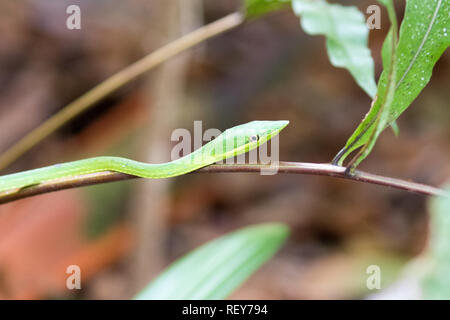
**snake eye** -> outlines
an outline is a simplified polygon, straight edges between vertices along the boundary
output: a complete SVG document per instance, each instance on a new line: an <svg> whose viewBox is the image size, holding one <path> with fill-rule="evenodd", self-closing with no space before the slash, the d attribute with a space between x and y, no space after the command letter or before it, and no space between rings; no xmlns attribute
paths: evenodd
<svg viewBox="0 0 450 320"><path fill-rule="evenodd" d="M251 136L250 137L250 142L257 142L259 140L259 136L257 135L253 135Z"/></svg>

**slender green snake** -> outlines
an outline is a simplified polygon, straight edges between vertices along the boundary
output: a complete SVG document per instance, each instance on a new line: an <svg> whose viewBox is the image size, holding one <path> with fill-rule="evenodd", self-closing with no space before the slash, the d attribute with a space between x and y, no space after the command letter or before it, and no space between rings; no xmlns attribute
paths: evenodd
<svg viewBox="0 0 450 320"><path fill-rule="evenodd" d="M242 154L254 149L266 142L279 133L290 122L282 120L278 121L254 121L228 129L213 140L191 153L173 161L159 164L150 164L136 161L125 158L104 156L63 163L23 172L0 176L0 193L13 193L23 188L38 185L44 182L93 173L107 171L119 172L145 178L155 179L166 178L182 175L222 160Z"/></svg>

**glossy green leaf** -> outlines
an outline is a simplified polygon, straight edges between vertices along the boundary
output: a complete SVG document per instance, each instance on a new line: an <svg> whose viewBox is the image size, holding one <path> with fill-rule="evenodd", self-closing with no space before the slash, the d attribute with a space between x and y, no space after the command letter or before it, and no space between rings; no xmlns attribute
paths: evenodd
<svg viewBox="0 0 450 320"><path fill-rule="evenodd" d="M388 109L385 127L399 117L410 105L428 83L431 77L433 68L439 58L450 44L450 17L450 0L409 0L406 5L405 16L401 26L395 62L396 68L396 84L392 103ZM348 140L345 147L338 156L338 164L342 164L346 157L357 148L374 142L373 137L377 138L378 134L373 132L377 129L376 121L384 102L379 98L384 96L389 84L389 73L386 68L382 74L378 84L377 99L364 119ZM358 160L362 161L365 157Z"/></svg>
<svg viewBox="0 0 450 320"><path fill-rule="evenodd" d="M382 56L383 64L386 76L386 85L383 86L382 90L378 90L377 99L374 104L379 106L378 111L373 121L374 130L368 138L367 142L360 151L351 163L351 169L355 168L363 160L370 154L379 136L389 123L389 117L390 111L393 107L393 101L396 89L396 75L398 66L396 58L398 41L398 26L394 6L392 0L378 0L387 7L391 26L388 34L382 48Z"/></svg>
<svg viewBox="0 0 450 320"><path fill-rule="evenodd" d="M223 299L229 295L266 261L271 258L284 242L290 232L285 225L276 223L268 223L244 228L212 241L200 247L178 260L170 266L136 297L136 299Z"/></svg>
<svg viewBox="0 0 450 320"><path fill-rule="evenodd" d="M244 0L246 15L247 18L255 18L270 12L285 8L289 5L290 0Z"/></svg>
<svg viewBox="0 0 450 320"><path fill-rule="evenodd" d="M368 30L364 16L356 7L350 6L344 6L337 4L330 4L323 0L292 0L293 10L301 19L301 25L305 32L312 35L324 35L326 39L327 50L329 58L333 66L340 67L348 69L358 84L369 96L373 98L377 90L374 76L374 63L368 45Z"/></svg>
<svg viewBox="0 0 450 320"><path fill-rule="evenodd" d="M432 200L431 207L430 239L425 255L427 271L422 280L422 293L424 298L429 299L450 299L450 197L437 197Z"/></svg>

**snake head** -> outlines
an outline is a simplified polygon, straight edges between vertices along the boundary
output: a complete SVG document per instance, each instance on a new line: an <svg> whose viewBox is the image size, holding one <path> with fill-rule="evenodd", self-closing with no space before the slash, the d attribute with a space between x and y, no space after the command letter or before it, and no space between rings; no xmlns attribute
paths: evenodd
<svg viewBox="0 0 450 320"><path fill-rule="evenodd" d="M244 125L249 133L248 135L249 143L259 142L258 145L263 143L269 140L274 136L275 136L284 128L290 123L286 120L280 120L278 121L253 121L248 123ZM252 130L254 133L252 136Z"/></svg>
<svg viewBox="0 0 450 320"><path fill-rule="evenodd" d="M220 136L223 140L226 152L224 153L228 156L239 154L256 148L278 134L281 130L289 124L289 121L283 120L277 121L253 121L225 130L221 136Z"/></svg>

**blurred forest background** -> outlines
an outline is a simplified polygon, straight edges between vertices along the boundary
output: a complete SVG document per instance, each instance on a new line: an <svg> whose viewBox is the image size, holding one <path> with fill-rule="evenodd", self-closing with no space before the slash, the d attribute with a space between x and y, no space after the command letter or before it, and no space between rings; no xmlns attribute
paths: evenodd
<svg viewBox="0 0 450 320"><path fill-rule="evenodd" d="M254 174L194 174L172 179L120 182L53 193L0 206L0 298L66 298L99 299L131 298L172 261L202 243L245 225L269 221L286 222L292 229L291 237L281 251L230 297L238 299L277 299L356 298L364 296L368 264L382 265L383 286L392 279L401 264L422 251L427 239L427 198L398 190L323 177L291 175L262 176ZM370 107L370 100L345 70L332 67L326 54L324 37L307 37L290 9L254 20L181 55L120 90L45 140L2 173L13 172L60 162L101 155L116 155L149 162L166 162L175 143L169 140L175 128L193 129L193 120L203 120L203 130L216 127L221 130L252 120L291 120L280 139L280 161L330 162ZM18 0L0 2L0 153L65 105L104 79L157 48L186 33L239 9L242 2L226 0L82 0ZM399 121L400 137L386 129L372 154L360 167L364 170L439 186L450 176L449 79L450 57L447 51L438 63L430 84ZM382 12L382 29L370 31L370 47L375 60L377 78L381 71L380 49L388 28L387 14ZM65 286L67 265L80 265L82 273L82 290L68 291ZM68 30L66 8L72 4L80 5L82 14L82 30ZM363 11L376 1L344 1L356 5ZM398 16L402 17L404 1L397 1Z"/></svg>

